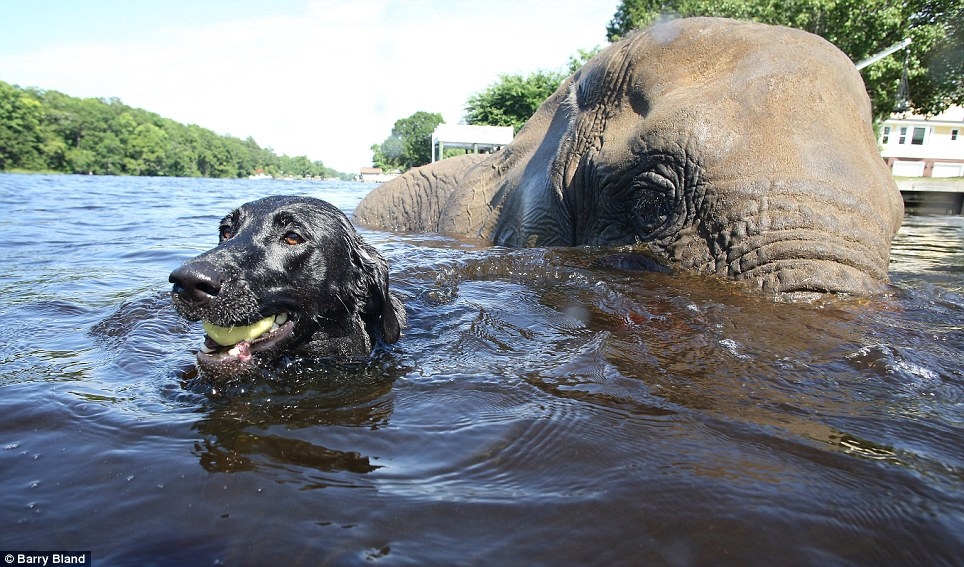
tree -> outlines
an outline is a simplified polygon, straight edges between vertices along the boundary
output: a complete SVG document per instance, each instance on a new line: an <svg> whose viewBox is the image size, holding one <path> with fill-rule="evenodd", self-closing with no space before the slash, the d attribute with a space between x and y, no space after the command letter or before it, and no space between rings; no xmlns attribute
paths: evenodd
<svg viewBox="0 0 964 567"><path fill-rule="evenodd" d="M167 133L156 125L149 123L145 123L136 126L129 141L128 150L129 163L128 170L132 174L155 176L164 174L163 168L168 139Z"/></svg>
<svg viewBox="0 0 964 567"><path fill-rule="evenodd" d="M39 169L44 166L40 151L43 140L41 125L43 117L42 106L31 94L0 81L0 170L12 168Z"/></svg>
<svg viewBox="0 0 964 567"><path fill-rule="evenodd" d="M764 0L622 0L607 29L608 40L616 41L634 29L645 27L664 16L718 16L795 27L824 37L857 62L908 37L914 39L906 58L912 106L923 113L938 113L952 104L964 104L964 49L962 39L964 28L964 0L801 0L793 2L775 2ZM894 108L904 59L899 53L866 68L862 72L877 118L887 117Z"/></svg>
<svg viewBox="0 0 964 567"><path fill-rule="evenodd" d="M389 137L379 145L372 146L373 156L373 165L386 170L392 170L396 169L405 170L430 163L432 156L431 137L436 127L444 122L441 114L418 111L408 117L397 120Z"/></svg>
<svg viewBox="0 0 964 567"><path fill-rule="evenodd" d="M471 96L466 103L464 119L467 124L480 125L512 126L516 134L541 105L559 86L566 77L561 73L538 71L527 76L517 75L501 75L499 80L482 91Z"/></svg>
<svg viewBox="0 0 964 567"><path fill-rule="evenodd" d="M251 137L246 140L220 135L195 125L187 126L147 111L126 106L117 99L74 98L55 91L24 89L0 81L0 171L14 168L30 170L49 170L76 173L230 177L246 177L258 169L280 172L283 159L296 164L297 174L328 177L347 176L325 167L321 161L310 162L304 155L297 158L279 157L271 149L261 148Z"/></svg>
<svg viewBox="0 0 964 567"><path fill-rule="evenodd" d="M581 49L577 50L577 54L570 57L567 65L569 74L573 74L586 64L586 63L600 52L602 48L599 45L591 49L587 50Z"/></svg>
<svg viewBox="0 0 964 567"><path fill-rule="evenodd" d="M373 165L386 171L390 171L401 168L402 143L400 139L394 136L390 136L380 144L374 144L371 148L373 155L372 161Z"/></svg>

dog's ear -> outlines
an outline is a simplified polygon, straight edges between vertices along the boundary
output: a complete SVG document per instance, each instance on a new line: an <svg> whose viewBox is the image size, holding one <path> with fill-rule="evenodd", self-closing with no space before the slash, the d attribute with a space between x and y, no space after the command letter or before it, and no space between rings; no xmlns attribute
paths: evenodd
<svg viewBox="0 0 964 567"><path fill-rule="evenodd" d="M363 318L369 328L373 329L386 343L395 343L398 339L402 329L406 323L406 316L404 307L400 300L389 291L389 274L387 262L377 251L366 243L360 241L355 250L358 265L363 275L362 289L365 294Z"/></svg>

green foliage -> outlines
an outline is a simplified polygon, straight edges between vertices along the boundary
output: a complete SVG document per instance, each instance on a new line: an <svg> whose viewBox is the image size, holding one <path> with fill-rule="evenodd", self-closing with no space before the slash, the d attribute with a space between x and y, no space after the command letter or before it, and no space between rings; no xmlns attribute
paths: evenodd
<svg viewBox="0 0 964 567"><path fill-rule="evenodd" d="M517 75L501 75L499 80L482 91L471 96L466 104L464 123L474 125L512 126L516 133L542 104L559 86L567 75L560 73L539 71L527 76ZM411 116L396 122L391 135L384 141L371 147L373 154L373 165L387 171L402 170L430 163L432 154L431 134L443 120L440 114L417 112ZM568 67L570 73L574 72L600 51L598 47L591 50L581 50L569 59ZM464 154L466 150L445 148L443 158Z"/></svg>
<svg viewBox="0 0 964 567"><path fill-rule="evenodd" d="M32 169L41 168L45 165L40 152L43 139L41 124L43 113L38 101L27 94L5 83L0 82L0 171L11 168Z"/></svg>
<svg viewBox="0 0 964 567"><path fill-rule="evenodd" d="M58 92L19 88L0 81L0 171L19 170L123 175L231 177L246 177L259 169L276 176L347 177L306 157L277 156L271 149L262 148L250 137L246 140L220 135L196 125L184 125L150 112L124 105L117 99L78 99Z"/></svg>
<svg viewBox="0 0 964 567"><path fill-rule="evenodd" d="M501 75L499 80L482 91L471 96L466 103L464 119L467 124L478 125L512 126L516 134L541 105L559 86L566 77L561 73L538 71L527 76L517 75ZM572 59L569 65L574 65L577 59Z"/></svg>
<svg viewBox="0 0 964 567"><path fill-rule="evenodd" d="M405 170L430 163L432 155L431 136L436 127L444 122L441 114L418 111L407 118L399 119L395 123L390 136L381 143L372 146L373 158L373 165L386 171Z"/></svg>
<svg viewBox="0 0 964 567"><path fill-rule="evenodd" d="M634 29L644 27L665 16L718 16L795 27L824 37L857 62L908 37L914 39L909 51L908 69L912 106L923 113L938 113L952 104L964 105L964 0L795 0L784 2L766 0L622 0L607 29L609 41L616 41ZM861 70L878 119L888 116L894 107L904 60L901 52Z"/></svg>
<svg viewBox="0 0 964 567"><path fill-rule="evenodd" d="M591 59L599 53L602 49L599 45L594 48L588 50L578 49L576 55L570 56L567 67L570 75L573 74L586 64Z"/></svg>

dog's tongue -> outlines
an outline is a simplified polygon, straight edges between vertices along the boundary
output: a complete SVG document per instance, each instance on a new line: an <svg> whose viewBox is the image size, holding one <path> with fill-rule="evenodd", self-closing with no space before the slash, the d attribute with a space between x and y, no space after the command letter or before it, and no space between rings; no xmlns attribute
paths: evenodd
<svg viewBox="0 0 964 567"><path fill-rule="evenodd" d="M235 345L244 341L250 341L260 336L271 329L274 319L272 315L250 325L243 326L221 327L213 324L208 321L203 321L202 324L207 335L218 344L222 346L230 346Z"/></svg>

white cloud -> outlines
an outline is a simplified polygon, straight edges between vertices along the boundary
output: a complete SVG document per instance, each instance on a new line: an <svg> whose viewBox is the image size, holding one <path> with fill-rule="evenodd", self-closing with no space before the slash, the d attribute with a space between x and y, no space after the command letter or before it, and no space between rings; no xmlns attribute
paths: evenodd
<svg viewBox="0 0 964 567"><path fill-rule="evenodd" d="M161 28L135 41L113 42L108 37L80 44L54 46L24 54L0 55L0 80L59 91L74 96L118 97L128 105L141 107L182 122L195 123L215 131L241 137L253 136L260 144L291 155L305 155L347 172L370 163L370 146L386 138L394 122L419 110L442 113L447 122L459 121L466 98L494 81L500 73L528 73L538 69L560 70L577 50L603 44L606 24L615 10L616 1L593 7L589 2L459 2L364 0L349 3L321 0L312 3L301 17L271 16L198 27Z"/></svg>

